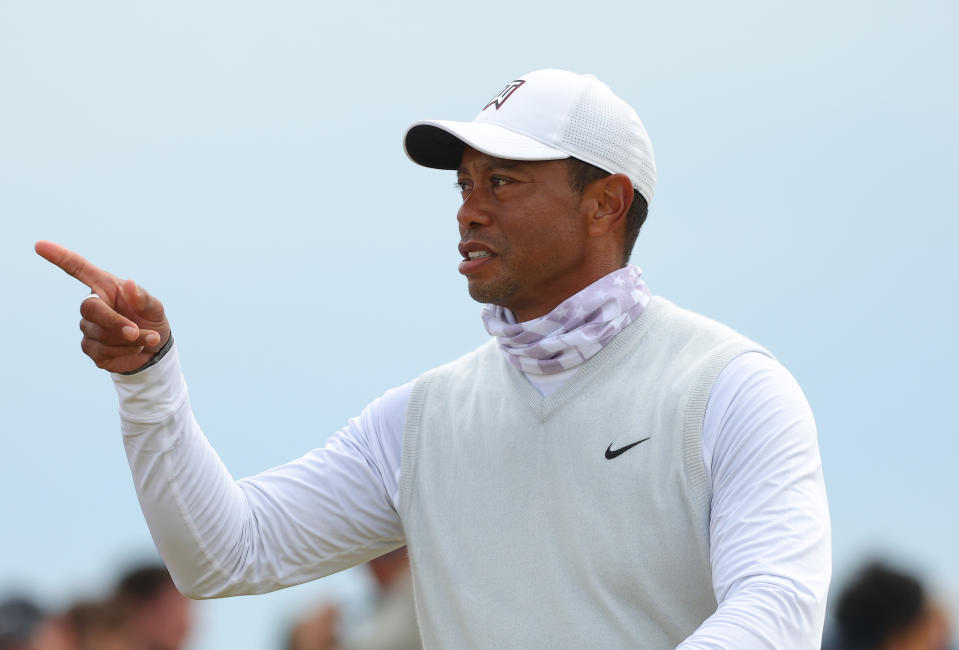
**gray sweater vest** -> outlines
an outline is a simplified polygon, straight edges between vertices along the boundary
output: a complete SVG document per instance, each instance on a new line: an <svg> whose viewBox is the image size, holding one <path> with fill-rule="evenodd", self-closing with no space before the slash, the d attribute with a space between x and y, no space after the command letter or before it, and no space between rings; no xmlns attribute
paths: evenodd
<svg viewBox="0 0 959 650"><path fill-rule="evenodd" d="M588 361L554 395L543 399L517 369L507 363L494 340L454 362L425 373L414 384L407 412L400 486L400 511L412 563L418 614L425 648L674 648L717 608L710 574L708 526L711 495L702 458L702 421L712 385L723 368L737 355L762 348L723 326L655 297L641 316Z"/></svg>

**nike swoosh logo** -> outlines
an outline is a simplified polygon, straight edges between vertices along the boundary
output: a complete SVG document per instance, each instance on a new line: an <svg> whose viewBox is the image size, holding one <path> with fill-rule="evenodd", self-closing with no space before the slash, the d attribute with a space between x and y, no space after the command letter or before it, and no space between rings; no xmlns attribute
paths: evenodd
<svg viewBox="0 0 959 650"><path fill-rule="evenodd" d="M605 452L605 459L613 459L641 443L646 441L650 439L650 436L620 448L616 450L611 450L611 444Z"/></svg>

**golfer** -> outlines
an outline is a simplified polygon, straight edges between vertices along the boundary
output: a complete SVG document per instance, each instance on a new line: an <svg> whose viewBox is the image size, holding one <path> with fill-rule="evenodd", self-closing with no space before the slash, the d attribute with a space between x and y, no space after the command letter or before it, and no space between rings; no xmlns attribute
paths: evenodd
<svg viewBox="0 0 959 650"><path fill-rule="evenodd" d="M628 260L654 194L656 171L651 143L635 111L594 76L542 69L511 81L481 108L473 122L425 121L412 124L405 136L406 154L419 165L454 171L463 202L458 210L460 267L491 338L480 348L384 393L320 447L283 466L235 482L193 417L173 338L161 302L130 280L122 281L54 243L39 242L36 251L93 290L81 304L83 351L112 375L118 392L123 435L137 493L156 544L181 591L195 599L265 592L319 578L405 545L409 548L422 641L426 648L681 648L768 649L819 648L830 572L830 526L814 420L803 393L786 369L762 345L654 294ZM436 305L425 305L418 317L428 320Z"/></svg>

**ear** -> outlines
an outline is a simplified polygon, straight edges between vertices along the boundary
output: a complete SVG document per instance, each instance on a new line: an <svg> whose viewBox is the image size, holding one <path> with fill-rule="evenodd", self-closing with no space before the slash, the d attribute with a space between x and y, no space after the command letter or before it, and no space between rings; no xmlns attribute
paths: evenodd
<svg viewBox="0 0 959 650"><path fill-rule="evenodd" d="M632 203L634 195L632 184L628 177L623 174L614 174L593 182L586 188L584 195L590 199L591 212L588 227L589 236L599 236L615 232L622 229L625 225L627 215Z"/></svg>

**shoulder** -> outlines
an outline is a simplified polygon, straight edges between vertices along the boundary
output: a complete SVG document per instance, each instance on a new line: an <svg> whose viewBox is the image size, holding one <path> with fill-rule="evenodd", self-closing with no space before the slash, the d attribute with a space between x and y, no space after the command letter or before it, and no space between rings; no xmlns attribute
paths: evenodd
<svg viewBox="0 0 959 650"><path fill-rule="evenodd" d="M365 429L376 431L402 429L402 423L405 417L407 407L414 382L409 382L399 386L392 388L368 404L363 410L360 417Z"/></svg>
<svg viewBox="0 0 959 650"><path fill-rule="evenodd" d="M438 379L447 378L463 375L473 375L483 367L501 362L501 354L495 339L491 337L486 343L456 359L427 371L414 380L414 386L430 383Z"/></svg>
<svg viewBox="0 0 959 650"><path fill-rule="evenodd" d="M376 432L380 438L400 439L411 399L435 378L450 375L469 373L481 364L496 358L497 349L494 338L486 343L457 359L427 371L411 381L391 389L375 399L366 406L356 421L360 430Z"/></svg>
<svg viewBox="0 0 959 650"><path fill-rule="evenodd" d="M785 366L770 355L748 353L741 355L730 361L717 380L711 400L721 403L740 403L762 396L776 396L780 398L787 398L792 402L806 404L805 398L797 381Z"/></svg>
<svg viewBox="0 0 959 650"><path fill-rule="evenodd" d="M723 467L733 468L733 473L742 471L741 464L756 459L767 461L776 456L789 456L802 451L800 456L813 455L818 457L818 442L815 422L811 408L800 386L793 376L779 361L764 354L745 353L730 361L719 375L710 394L704 420L703 435L704 457L718 479Z"/></svg>
<svg viewBox="0 0 959 650"><path fill-rule="evenodd" d="M812 411L799 383L781 362L765 354L745 353L730 361L717 378L709 399L709 413L717 429L724 429L734 422L744 423L756 419L766 419L764 414L773 412L780 413L788 412L794 417L812 422Z"/></svg>
<svg viewBox="0 0 959 650"><path fill-rule="evenodd" d="M667 333L680 344L687 344L694 341L717 345L727 342L746 343L750 348L763 349L759 345L727 325L702 314L679 306L664 298L657 296L649 303L652 319L651 327L662 333Z"/></svg>
<svg viewBox="0 0 959 650"><path fill-rule="evenodd" d="M638 338L634 355L637 364L658 368L664 378L668 375L688 395L692 418L702 423L702 410L718 376L732 360L744 354L753 352L771 356L762 346L727 326L703 315L679 307L664 298L655 297L642 317L647 319Z"/></svg>

